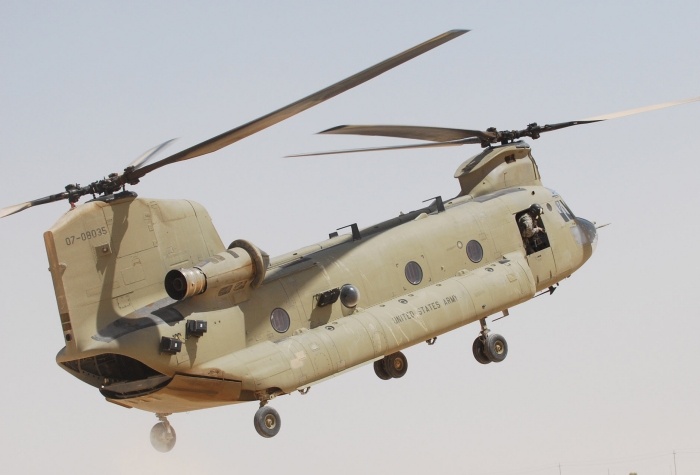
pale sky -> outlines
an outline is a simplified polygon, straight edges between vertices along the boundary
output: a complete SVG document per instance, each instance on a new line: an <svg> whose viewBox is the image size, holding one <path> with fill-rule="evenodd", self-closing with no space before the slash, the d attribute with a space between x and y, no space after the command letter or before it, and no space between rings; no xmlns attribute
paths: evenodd
<svg viewBox="0 0 700 475"><path fill-rule="evenodd" d="M465 28L473 31L342 95L216 153L164 168L147 176L135 190L143 197L192 199L207 207L224 242L246 238L274 256L321 240L338 227L354 222L366 226L420 207L423 200L438 195L448 198L459 192L453 172L462 161L481 150L475 147L287 159L285 154L410 142L368 137L314 136L315 132L341 124L368 123L504 129L583 118L700 95L700 2L425 1L163 2L0 1L0 208L61 191L67 183L88 183L123 168L146 149L177 136L171 153L265 114L452 28ZM307 396L294 395L273 400L284 427L275 439L259 438L252 425L255 403L175 415L170 419L178 434L177 446L168 455L155 452L148 441L154 414L108 404L96 389L77 380L55 365L55 354L64 346L42 236L67 208L66 202L38 207L0 221L3 389L0 393L0 456L5 473L247 473L458 473L470 475L559 475L602 475L673 475L673 449L679 475L700 473L699 313L694 302L699 295L698 196L700 102L641 115L549 133L531 144L545 185L558 191L577 215L611 226L601 230L596 255L553 294L511 309L510 316L490 326L509 340L509 357L502 363L483 366L474 361L470 347L479 330L476 323L407 350L409 373L400 380L380 381L369 366L314 387Z"/></svg>

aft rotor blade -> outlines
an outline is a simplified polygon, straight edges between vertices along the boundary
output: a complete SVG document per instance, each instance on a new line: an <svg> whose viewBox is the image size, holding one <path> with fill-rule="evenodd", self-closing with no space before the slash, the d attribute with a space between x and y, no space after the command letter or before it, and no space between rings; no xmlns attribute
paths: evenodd
<svg viewBox="0 0 700 475"><path fill-rule="evenodd" d="M67 192L63 192L58 194L52 195L42 198L19 204L1 209L0 210L0 218L3 218L13 214L15 214L34 206L45 204L66 199L70 196Z"/></svg>
<svg viewBox="0 0 700 475"><path fill-rule="evenodd" d="M32 206L32 202L26 202L24 203L4 208L0 210L0 218L8 216L19 212L27 209Z"/></svg>
<svg viewBox="0 0 700 475"><path fill-rule="evenodd" d="M395 67L432 49L468 32L470 30L451 30L375 65L341 81L282 108L261 117L154 163L125 174L125 181L130 182L136 180L150 172L168 164L186 160L216 151L308 109L369 80Z"/></svg>
<svg viewBox="0 0 700 475"><path fill-rule="evenodd" d="M481 140L477 138L468 138L468 139L446 142L430 143L409 145L391 146L367 148L320 152L301 154L289 155L284 158L289 158L324 155L340 154L364 152L410 149L430 148L439 147L459 146L467 144L480 144Z"/></svg>
<svg viewBox="0 0 700 475"><path fill-rule="evenodd" d="M143 165L156 155L159 152L165 148L177 139L173 138L157 146L150 149L143 154L127 166L127 168L137 169Z"/></svg>
<svg viewBox="0 0 700 475"><path fill-rule="evenodd" d="M473 137L487 139L496 137L495 133L477 130L457 129L451 128L412 126L390 125L342 125L319 132L319 134L335 134L354 135L381 136L422 140L437 142L444 142L458 140Z"/></svg>

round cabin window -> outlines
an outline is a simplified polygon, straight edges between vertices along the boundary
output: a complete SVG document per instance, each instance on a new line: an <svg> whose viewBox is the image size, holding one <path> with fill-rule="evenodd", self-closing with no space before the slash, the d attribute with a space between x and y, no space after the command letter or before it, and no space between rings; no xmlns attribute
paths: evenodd
<svg viewBox="0 0 700 475"><path fill-rule="evenodd" d="M472 240L467 243L466 250L467 254L469 258L472 262L476 263L480 262L483 258L483 249L480 243L476 240Z"/></svg>
<svg viewBox="0 0 700 475"><path fill-rule="evenodd" d="M272 311L270 318L271 324L275 331L279 333L285 333L289 329L290 325L290 318L288 314L283 308L277 308Z"/></svg>
<svg viewBox="0 0 700 475"><path fill-rule="evenodd" d="M418 263L412 261L407 263L405 269L405 275L407 279L410 283L414 285L418 285L422 281L423 275L422 269Z"/></svg>

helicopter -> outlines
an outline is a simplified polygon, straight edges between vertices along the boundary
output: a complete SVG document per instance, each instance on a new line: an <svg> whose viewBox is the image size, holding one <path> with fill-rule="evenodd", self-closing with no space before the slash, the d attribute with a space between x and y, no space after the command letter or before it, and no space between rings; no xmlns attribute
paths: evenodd
<svg viewBox="0 0 700 475"><path fill-rule="evenodd" d="M120 172L84 186L70 184L63 192L0 210L0 218L40 205L67 199L71 207L44 236L65 344L55 359L63 370L98 389L108 402L155 413L159 421L150 431L153 448L165 453L175 446L176 434L167 417L171 414L244 402L259 402L253 425L261 437L272 438L281 430L281 415L268 404L276 397L296 393L307 394L311 386L369 364L383 381L405 376L409 364L402 350L425 341L431 344L443 333L478 321L481 326L472 346L475 359L482 364L503 362L509 352L506 338L489 331L487 320L539 295L551 292L590 258L597 245L597 225L573 214L560 194L544 187L529 145L519 139L576 125L582 125L699 100L695 98L581 120L506 131L404 126L339 126L322 133L373 135L425 140L429 143L329 152L336 153L478 144L484 150L457 167L460 194L450 199L432 198L427 206L364 228L352 223L348 234L331 233L326 240L273 258L245 238L224 245L204 207L192 201L141 198L125 187L136 185L147 174L166 165L211 153L312 107L467 32L454 29L294 103L154 163L148 163L172 141L154 147ZM520 225L529 218L537 232L526 238ZM86 194L94 199L75 205Z"/></svg>

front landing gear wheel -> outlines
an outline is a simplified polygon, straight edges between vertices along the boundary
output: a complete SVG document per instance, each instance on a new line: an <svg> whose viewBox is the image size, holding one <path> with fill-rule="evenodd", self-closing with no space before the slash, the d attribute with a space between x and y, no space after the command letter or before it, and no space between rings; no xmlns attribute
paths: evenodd
<svg viewBox="0 0 700 475"><path fill-rule="evenodd" d="M393 378L387 371L385 365L385 359L381 359L374 362L374 369L375 373L380 379L385 380L389 380Z"/></svg>
<svg viewBox="0 0 700 475"><path fill-rule="evenodd" d="M484 353L491 362L501 362L506 358L508 350L507 342L501 335L495 334L489 334L486 339L484 346Z"/></svg>
<svg viewBox="0 0 700 475"><path fill-rule="evenodd" d="M279 431L281 427L281 419L278 412L274 408L267 406L263 406L255 413L254 420L254 426L259 435L266 438L274 437Z"/></svg>
<svg viewBox="0 0 700 475"><path fill-rule="evenodd" d="M384 362L384 366L388 375L393 378L400 378L406 374L408 367L407 359L404 354L400 352L395 353L384 357L383 362Z"/></svg>
<svg viewBox="0 0 700 475"><path fill-rule="evenodd" d="M477 361L482 364L489 364L491 361L485 353L485 348L484 341L480 335L475 340L472 348L474 356Z"/></svg>
<svg viewBox="0 0 700 475"><path fill-rule="evenodd" d="M150 440L152 445L157 451L165 453L170 451L174 446L176 442L176 434L174 428L166 421L155 423L151 430L150 435Z"/></svg>

